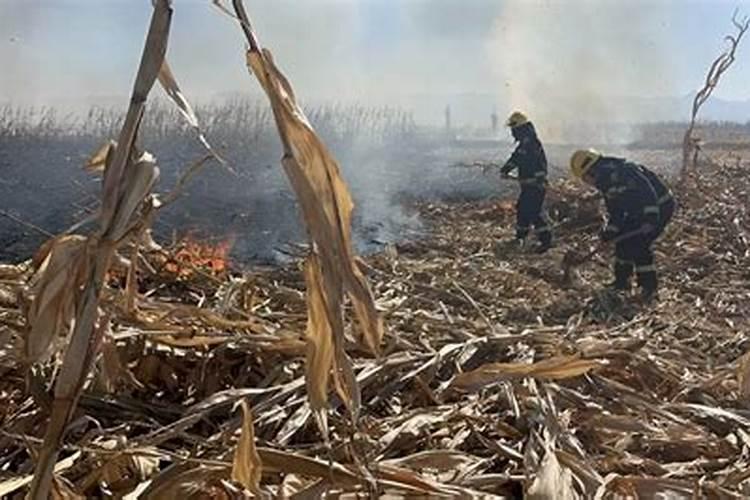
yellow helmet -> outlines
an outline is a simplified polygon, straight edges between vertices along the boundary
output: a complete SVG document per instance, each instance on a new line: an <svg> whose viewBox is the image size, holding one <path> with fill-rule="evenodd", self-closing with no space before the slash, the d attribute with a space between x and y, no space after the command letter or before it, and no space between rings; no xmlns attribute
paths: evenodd
<svg viewBox="0 0 750 500"><path fill-rule="evenodd" d="M601 153L593 149L589 149L585 150L578 150L573 153L570 160L570 168L573 175L578 178L582 178L597 161L602 157Z"/></svg>
<svg viewBox="0 0 750 500"><path fill-rule="evenodd" d="M509 117L506 122L506 126L513 128L523 125L529 122L529 120L527 116L521 112L515 110Z"/></svg>

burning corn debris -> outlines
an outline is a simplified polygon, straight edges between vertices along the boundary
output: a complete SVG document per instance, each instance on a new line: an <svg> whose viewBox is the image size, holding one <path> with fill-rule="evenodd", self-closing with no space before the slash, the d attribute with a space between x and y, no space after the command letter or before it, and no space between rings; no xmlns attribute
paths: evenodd
<svg viewBox="0 0 750 500"><path fill-rule="evenodd" d="M222 274L229 270L229 255L233 245L234 237L229 237L215 243L204 241L193 235L188 235L176 244L174 250L166 255L164 259L164 269L181 277L187 277L202 270L214 274Z"/></svg>

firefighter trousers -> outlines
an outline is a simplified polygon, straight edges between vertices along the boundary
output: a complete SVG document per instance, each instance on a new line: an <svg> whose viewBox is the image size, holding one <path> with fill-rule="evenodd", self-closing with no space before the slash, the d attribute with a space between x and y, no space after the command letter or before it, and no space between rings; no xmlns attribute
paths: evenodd
<svg viewBox="0 0 750 500"><path fill-rule="evenodd" d="M663 232L666 226L671 219L675 209L675 201L671 199L660 205L660 223L652 233L645 235L638 235L617 243L615 247L615 261L614 270L615 278L614 287L618 289L624 289L628 288L631 275L635 271L638 284L645 293L649 294L655 292L658 286L657 275L652 247L653 243ZM628 232L637 227L637 223L624 230Z"/></svg>
<svg viewBox="0 0 750 500"><path fill-rule="evenodd" d="M531 227L533 227L538 238L542 245L549 246L552 240L552 236L547 217L543 210L545 194L545 190L544 186L536 185L521 186L521 191L516 206L517 223L516 226L516 238L521 239L526 238L529 232Z"/></svg>

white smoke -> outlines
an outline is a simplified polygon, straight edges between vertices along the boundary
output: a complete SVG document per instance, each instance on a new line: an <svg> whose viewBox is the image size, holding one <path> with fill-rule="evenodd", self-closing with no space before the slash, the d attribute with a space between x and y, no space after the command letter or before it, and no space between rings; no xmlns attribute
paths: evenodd
<svg viewBox="0 0 750 500"><path fill-rule="evenodd" d="M648 108L627 105L629 97L667 95L674 91L670 54L664 53L657 39L663 36L663 20L668 17L664 2L597 0L555 1L545 0L508 0L496 22L487 51L505 95L500 99L509 109L520 109L529 113L545 139L555 141L568 141L579 138L599 142L619 142L628 138L611 135L627 135L629 127L607 128L601 124L625 124L653 120Z"/></svg>

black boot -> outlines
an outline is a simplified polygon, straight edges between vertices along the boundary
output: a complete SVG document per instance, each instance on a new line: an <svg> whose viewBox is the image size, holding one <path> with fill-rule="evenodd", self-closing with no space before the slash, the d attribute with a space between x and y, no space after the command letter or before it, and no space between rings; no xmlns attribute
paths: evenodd
<svg viewBox="0 0 750 500"><path fill-rule="evenodd" d="M540 246L536 249L536 253L542 254L548 251L552 246L552 236L550 230L544 230L546 231L539 232L538 235Z"/></svg>
<svg viewBox="0 0 750 500"><path fill-rule="evenodd" d="M615 279L610 285L614 290L624 291L630 289L630 280L633 270L633 263L624 261L616 260L614 268L614 273Z"/></svg>
<svg viewBox="0 0 750 500"><path fill-rule="evenodd" d="M657 274L652 264L648 266L644 266L639 268L637 273L638 283L641 289L641 300L645 303L650 303L658 299L658 287Z"/></svg>

